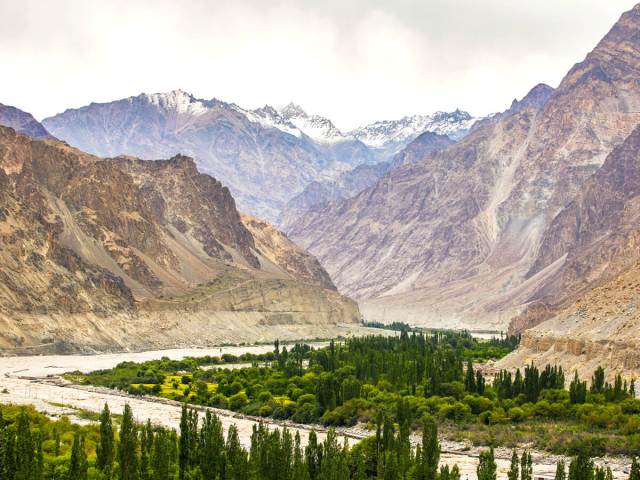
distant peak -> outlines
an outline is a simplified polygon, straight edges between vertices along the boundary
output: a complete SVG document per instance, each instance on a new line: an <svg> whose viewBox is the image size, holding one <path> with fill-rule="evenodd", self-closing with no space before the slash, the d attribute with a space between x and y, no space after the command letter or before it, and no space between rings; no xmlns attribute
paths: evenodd
<svg viewBox="0 0 640 480"><path fill-rule="evenodd" d="M526 108L542 109L555 90L551 87L543 83L539 83L532 88L521 100L514 99L508 113L515 113Z"/></svg>
<svg viewBox="0 0 640 480"><path fill-rule="evenodd" d="M169 111L194 115L198 115L204 113L208 110L212 103L207 101L195 98L192 94L180 89L176 89L168 92L149 94L142 94L142 97L146 98L149 102L159 108Z"/></svg>
<svg viewBox="0 0 640 480"><path fill-rule="evenodd" d="M298 105L292 102L288 104L280 110L281 115L286 118L292 118L307 117L307 113Z"/></svg>

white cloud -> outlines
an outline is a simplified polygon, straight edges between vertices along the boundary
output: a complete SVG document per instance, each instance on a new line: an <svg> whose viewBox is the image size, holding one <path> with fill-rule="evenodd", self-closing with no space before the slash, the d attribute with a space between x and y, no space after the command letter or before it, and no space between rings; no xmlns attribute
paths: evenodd
<svg viewBox="0 0 640 480"><path fill-rule="evenodd" d="M215 97L250 107L296 101L309 110L329 116L344 128L379 119L460 107L479 115L502 109L539 81L555 85L574 63L581 60L623 12L633 5L632 1L571 0L555 1L470 0L318 1L215 0L157 1L0 0L0 101L32 112L39 118L94 101L107 101L132 95L181 88L203 98Z"/></svg>

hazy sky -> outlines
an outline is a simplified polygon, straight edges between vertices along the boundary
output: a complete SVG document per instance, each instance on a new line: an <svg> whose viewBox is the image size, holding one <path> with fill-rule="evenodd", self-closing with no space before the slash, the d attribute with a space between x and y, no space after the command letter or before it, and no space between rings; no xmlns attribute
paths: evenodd
<svg viewBox="0 0 640 480"><path fill-rule="evenodd" d="M95 101L108 101L145 92L152 93L181 88L203 98L214 97L248 107L299 102L307 111L331 117L339 127L346 128L371 121L459 107L477 115L501 110L539 81L555 86L572 65L584 57L624 11L636 2L624 0L304 0L293 1L237 0L100 1L96 0L0 0L0 102L17 106L40 118Z"/></svg>

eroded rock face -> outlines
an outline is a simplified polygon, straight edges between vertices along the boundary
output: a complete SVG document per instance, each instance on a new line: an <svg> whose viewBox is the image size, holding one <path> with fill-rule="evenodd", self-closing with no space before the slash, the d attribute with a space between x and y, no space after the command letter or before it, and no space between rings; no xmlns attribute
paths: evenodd
<svg viewBox="0 0 640 480"><path fill-rule="evenodd" d="M415 323L473 328L506 328L508 322L553 275L560 266L554 262L533 276L527 276L549 224L557 214L580 190L585 181L602 165L607 155L628 136L640 121L640 87L637 81L640 65L640 6L626 13L584 61L575 65L553 93L537 86L509 113L486 120L456 144L443 151L429 155L417 163L395 169L370 188L351 199L333 204L300 221L289 233L293 239L319 257L340 289L359 299L366 317L384 320L405 319Z"/></svg>
<svg viewBox="0 0 640 480"><path fill-rule="evenodd" d="M241 220L253 237L255 244L256 252L269 262L278 268L283 270L295 278L304 280L311 284L316 284L332 290L336 289L330 277L315 257L300 248L283 233L278 230L272 225L265 221L249 215L242 215ZM268 268L267 264L262 268Z"/></svg>
<svg viewBox="0 0 640 480"><path fill-rule="evenodd" d="M609 155L603 165L585 184L573 200L553 220L543 239L536 259L528 275L533 276L555 262L563 264L551 281L533 296L534 303L511 323L511 331L519 332L553 316L562 307L574 301L591 288L611 279L635 264L640 255L640 165L639 157L640 146L640 128L636 128L626 140Z"/></svg>
<svg viewBox="0 0 640 480"><path fill-rule="evenodd" d="M0 348L33 347L42 344L64 344L71 348L136 348L134 344L159 346L191 335L196 345L201 337L211 340L222 336L193 331L178 333L178 326L164 325L162 319L199 317L191 323L205 329L207 316L241 322L250 318L256 326L278 316L281 325L304 324L311 331L316 323L325 329L340 322L353 323L359 320L358 306L335 291L328 275L314 259L291 243L281 233L257 220L254 232L246 227L227 188L210 176L199 173L192 159L181 156L162 161L145 161L129 157L107 159L91 156L52 139L43 141L17 134L11 129L0 126L0 235L2 239L0 274ZM78 324L85 319L106 330L84 344L75 330L87 333L96 329ZM159 336L157 329L166 327L165 336ZM117 318L111 331L108 318Z"/></svg>
<svg viewBox="0 0 640 480"><path fill-rule="evenodd" d="M638 336L638 330L640 326L640 265L637 255L635 261L620 274L576 297L567 298L564 306L555 305L550 307L542 303L536 304L536 308L547 308L547 320L530 327L523 332L520 346L516 351L498 362L497 368L513 368L532 362L542 366L549 364L561 364L569 373L577 369L584 378L588 378L598 366L605 366L607 374L612 377L618 372L623 373L626 379L637 378L640 373L640 340Z"/></svg>

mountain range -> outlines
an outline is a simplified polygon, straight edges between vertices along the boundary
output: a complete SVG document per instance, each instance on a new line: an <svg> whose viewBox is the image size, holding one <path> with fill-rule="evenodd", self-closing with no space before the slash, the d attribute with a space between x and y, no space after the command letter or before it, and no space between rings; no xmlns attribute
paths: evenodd
<svg viewBox="0 0 640 480"><path fill-rule="evenodd" d="M586 57L571 68L556 89L538 84L521 101L516 101L505 111L477 122L459 142L392 170L355 197L330 203L300 219L289 231L291 237L318 257L340 289L359 300L364 316L372 320L401 321L436 327L524 331L523 348L532 360L552 351L571 368L594 352L609 352L622 345L630 360L639 346L628 332L637 331L640 320L635 312L640 298L629 277L639 258L635 217L637 142L635 129L640 121L640 7L636 6L622 17ZM617 305L596 313L592 305L597 293L610 292L611 300L601 299L603 305ZM627 282L626 295L620 295L606 282ZM601 333L588 338L596 327ZM583 342L571 343L575 335Z"/></svg>
<svg viewBox="0 0 640 480"><path fill-rule="evenodd" d="M640 183L640 4L624 14L585 58L570 68L556 89L539 83L501 112L477 119L459 110L378 122L344 133L326 117L309 114L296 104L250 110L214 99L204 101L180 90L159 94L146 94L70 110L39 123L27 113L0 104L0 140L0 234L3 242L0 293L0 348L123 348L181 343L202 331L204 344L261 332L270 337L331 330L339 323L355 325L360 317L358 306L342 294L355 298L365 319L386 322L400 321L429 327L504 330L523 336L520 349L497 364L510 368L530 361L558 363L587 372L604 359L615 368L640 372L637 331L640 326Z"/></svg>
<svg viewBox="0 0 640 480"><path fill-rule="evenodd" d="M214 175L230 188L241 210L272 221L277 221L289 201L314 181L330 180L360 165L371 165L387 160L400 148L428 128L460 137L474 120L466 112L439 113L431 117L408 117L396 122L385 122L388 138L385 143L382 130L375 138L366 133L371 126L355 132L342 133L330 120L317 115L310 115L297 105L290 104L278 110L270 106L249 110L218 100L201 100L184 91L176 90L167 93L144 94L108 103L94 103L78 109L72 109L43 120L43 124L53 135L84 151L101 156L133 155L144 159L167 158L180 153L193 157L201 171Z"/></svg>

